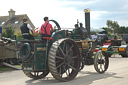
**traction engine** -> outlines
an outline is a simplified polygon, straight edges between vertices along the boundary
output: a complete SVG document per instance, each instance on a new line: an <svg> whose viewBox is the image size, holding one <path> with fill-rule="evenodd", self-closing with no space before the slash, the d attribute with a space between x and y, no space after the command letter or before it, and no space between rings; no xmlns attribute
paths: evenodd
<svg viewBox="0 0 128 85"><path fill-rule="evenodd" d="M19 54L22 61L22 69L25 75L29 77L34 79L38 79L46 77L48 74L50 72L54 78L60 81L69 81L73 79L77 76L78 72L83 69L85 65L94 65L95 70L99 73L103 73L108 69L109 61L109 60L105 52L103 51L98 51L94 56L93 51L95 49L97 42L97 40L91 40L90 37L90 12L89 8L84 10L85 14L85 20L86 28L83 27L82 23L79 23L75 24L75 28L71 31L67 30L61 30L61 28L59 24L54 20L49 20L49 22L54 22L56 25L58 29L57 29L53 32L51 37L44 37L44 40L36 39L38 40L22 40L21 42L22 44L20 48L20 52Z"/></svg>

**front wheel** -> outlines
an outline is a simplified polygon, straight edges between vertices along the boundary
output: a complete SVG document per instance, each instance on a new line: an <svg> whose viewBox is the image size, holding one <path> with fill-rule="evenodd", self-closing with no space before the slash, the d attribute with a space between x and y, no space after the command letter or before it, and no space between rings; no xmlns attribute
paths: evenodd
<svg viewBox="0 0 128 85"><path fill-rule="evenodd" d="M95 56L94 59L94 66L95 70L99 73L103 73L108 69L109 63L109 59L106 53L104 52L106 51L98 51Z"/></svg>

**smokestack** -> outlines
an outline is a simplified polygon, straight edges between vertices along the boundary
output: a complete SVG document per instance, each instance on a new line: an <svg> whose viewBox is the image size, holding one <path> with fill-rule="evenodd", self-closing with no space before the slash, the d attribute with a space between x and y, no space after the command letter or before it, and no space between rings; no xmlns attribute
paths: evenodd
<svg viewBox="0 0 128 85"><path fill-rule="evenodd" d="M9 19L11 19L14 15L15 17L15 11L13 9L9 9L11 10L7 12L9 12Z"/></svg>
<svg viewBox="0 0 128 85"><path fill-rule="evenodd" d="M90 9L84 9L85 15L85 28L87 29L89 37L90 37Z"/></svg>

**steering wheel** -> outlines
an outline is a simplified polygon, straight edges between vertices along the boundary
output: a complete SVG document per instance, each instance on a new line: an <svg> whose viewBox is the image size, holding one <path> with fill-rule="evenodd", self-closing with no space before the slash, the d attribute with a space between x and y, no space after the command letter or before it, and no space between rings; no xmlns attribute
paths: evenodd
<svg viewBox="0 0 128 85"><path fill-rule="evenodd" d="M54 23L55 23L55 24L57 27L58 28L54 30L57 31L61 30L61 28L58 22L54 20L49 20L50 23L50 21Z"/></svg>

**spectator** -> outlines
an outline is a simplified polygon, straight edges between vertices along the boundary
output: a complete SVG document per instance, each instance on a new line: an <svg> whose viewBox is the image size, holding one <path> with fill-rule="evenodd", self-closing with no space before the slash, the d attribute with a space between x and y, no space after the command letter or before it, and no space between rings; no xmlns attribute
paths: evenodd
<svg viewBox="0 0 128 85"><path fill-rule="evenodd" d="M32 27L28 24L28 21L25 17L23 20L23 25L19 28L21 29L22 37L29 40L34 40L34 39L33 35L31 35L29 31L31 31L32 33L33 34Z"/></svg>

